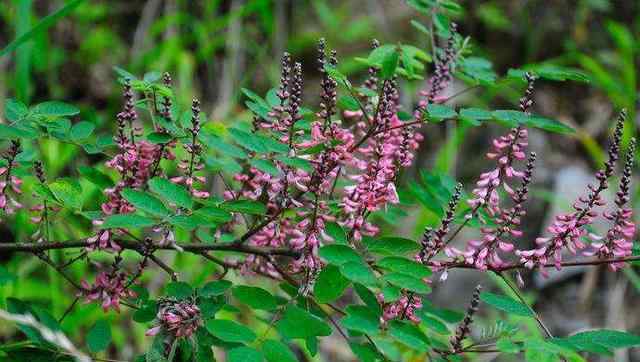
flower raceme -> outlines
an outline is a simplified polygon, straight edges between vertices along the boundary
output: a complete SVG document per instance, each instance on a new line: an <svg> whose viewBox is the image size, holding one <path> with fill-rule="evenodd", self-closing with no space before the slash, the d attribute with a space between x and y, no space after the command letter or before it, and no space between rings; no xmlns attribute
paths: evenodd
<svg viewBox="0 0 640 362"><path fill-rule="evenodd" d="M612 176L616 162L619 158L620 146L626 112L622 111L617 121L612 141L608 153L609 157L603 168L596 173L597 185L588 184L589 194L585 197L580 197L573 205L574 211L556 216L555 221L547 229L551 236L546 237L540 237L536 239L537 248L529 250L519 250L515 253L520 257L520 261L528 268L540 267L542 273L547 274L543 267L552 261L557 269L561 268L563 250L567 249L574 254L579 250L584 250L587 246L582 239L587 233L587 226L593 223L598 214L595 208L606 205L601 193L608 188L608 179ZM635 227L632 223L627 224L624 219L620 219L628 234L635 231ZM617 245L627 247L626 240L617 238ZM616 200L620 202L627 200L623 194L623 199ZM595 253L600 257L608 253ZM621 212L620 217L625 216L625 212ZM617 230L622 230L620 225ZM632 153L635 147L631 147ZM625 180L627 186L629 181ZM625 251L620 253L627 254Z"/></svg>

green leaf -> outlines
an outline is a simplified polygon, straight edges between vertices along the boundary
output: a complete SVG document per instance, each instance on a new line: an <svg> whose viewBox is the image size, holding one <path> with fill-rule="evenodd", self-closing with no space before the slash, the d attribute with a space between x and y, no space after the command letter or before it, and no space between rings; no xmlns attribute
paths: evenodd
<svg viewBox="0 0 640 362"><path fill-rule="evenodd" d="M521 316L532 317L534 316L530 309L525 305L520 302L513 299L507 296L499 295L487 292L481 292L480 299L484 302L509 314L513 314Z"/></svg>
<svg viewBox="0 0 640 362"><path fill-rule="evenodd" d="M214 319L206 322L206 329L214 336L226 342L241 343L252 343L256 338L255 332L243 325L230 320Z"/></svg>
<svg viewBox="0 0 640 362"><path fill-rule="evenodd" d="M150 322L154 320L157 314L157 303L154 301L150 301L143 304L139 309L135 310L133 316L133 320L139 323L146 323Z"/></svg>
<svg viewBox="0 0 640 362"><path fill-rule="evenodd" d="M313 166L308 160L296 157L291 157L279 156L275 158L277 159L286 165L295 168L300 169L309 173L312 173L314 169Z"/></svg>
<svg viewBox="0 0 640 362"><path fill-rule="evenodd" d="M334 65L328 63L324 65L324 69L331 78L342 84L348 88L351 88L351 84L345 75L338 70Z"/></svg>
<svg viewBox="0 0 640 362"><path fill-rule="evenodd" d="M414 253L420 250L420 246L415 242L409 239L397 237L383 237L378 239L366 238L362 240L366 244L367 248L370 252L385 255L405 255L410 253Z"/></svg>
<svg viewBox="0 0 640 362"><path fill-rule="evenodd" d="M260 352L255 349L248 347L238 347L233 349L229 350L227 357L228 362L263 362L264 357Z"/></svg>
<svg viewBox="0 0 640 362"><path fill-rule="evenodd" d="M207 146L210 149L214 151L219 154L227 155L231 157L244 159L248 157L248 154L241 148L225 141L219 137L202 132L200 137Z"/></svg>
<svg viewBox="0 0 640 362"><path fill-rule="evenodd" d="M521 124L522 124L526 121L527 115L523 112L512 110L497 110L492 112L492 115L495 120L503 124L508 127L516 127Z"/></svg>
<svg viewBox="0 0 640 362"><path fill-rule="evenodd" d="M12 139L23 138L32 139L38 137L39 134L37 130L32 128L27 128L14 126L10 126L5 124L0 124L0 139L8 140Z"/></svg>
<svg viewBox="0 0 640 362"><path fill-rule="evenodd" d="M278 305L276 299L268 292L262 288L247 286L237 286L232 289L232 295L242 303L258 310L272 310L276 309Z"/></svg>
<svg viewBox="0 0 640 362"><path fill-rule="evenodd" d="M219 206L226 211L232 212L236 212L245 214L260 215L265 215L267 210L265 205L259 202L251 200L241 200L232 200L226 201Z"/></svg>
<svg viewBox="0 0 640 362"><path fill-rule="evenodd" d="M355 98L349 95L344 95L339 97L337 104L341 109L349 110L352 111L356 111L360 109L359 103L358 102Z"/></svg>
<svg viewBox="0 0 640 362"><path fill-rule="evenodd" d="M98 320L95 324L89 331L87 335L87 344L90 351L94 353L99 352L104 350L108 347L111 342L111 331L109 323L105 320Z"/></svg>
<svg viewBox="0 0 640 362"><path fill-rule="evenodd" d="M154 144L165 144L171 142L174 138L173 136L167 133L161 132L155 132L148 135L147 138L148 141Z"/></svg>
<svg viewBox="0 0 640 362"><path fill-rule="evenodd" d="M269 174L276 177L282 176L280 171L275 165L273 162L265 159L253 159L249 161L250 165L258 169L259 170Z"/></svg>
<svg viewBox="0 0 640 362"><path fill-rule="evenodd" d="M376 296L370 289L365 286L361 284L354 284L354 289L359 298L363 301L368 308L380 315L382 314L382 309L378 301Z"/></svg>
<svg viewBox="0 0 640 362"><path fill-rule="evenodd" d="M469 122L470 122L474 125L479 125L480 123L479 121L489 120L492 119L492 115L490 111L478 108L465 108L460 110L460 118Z"/></svg>
<svg viewBox="0 0 640 362"><path fill-rule="evenodd" d="M422 331L418 327L411 323L394 320L389 323L389 328L388 330L390 335L403 344L416 350L424 352L429 348L429 341Z"/></svg>
<svg viewBox="0 0 640 362"><path fill-rule="evenodd" d="M268 362L297 362L298 360L293 352L289 348L286 344L276 340L269 339L264 342L262 346L262 351Z"/></svg>
<svg viewBox="0 0 640 362"><path fill-rule="evenodd" d="M420 279L415 278L409 275L401 273L391 273L383 275L383 280L384 280L398 287L410 290L417 293L424 294L430 293L431 289L425 282Z"/></svg>
<svg viewBox="0 0 640 362"><path fill-rule="evenodd" d="M78 170L81 176L102 189L113 187L114 183L110 177L104 173L98 170L97 168L88 166L79 166Z"/></svg>
<svg viewBox="0 0 640 362"><path fill-rule="evenodd" d="M156 223L154 220L146 217L134 214L117 214L115 215L111 215L106 217L103 224L99 227L103 229L118 228L126 229L131 228L140 228L149 227L155 225Z"/></svg>
<svg viewBox="0 0 640 362"><path fill-rule="evenodd" d="M354 282L359 283L366 285L376 285L376 278L371 269L367 266L361 262L350 261L341 265L340 268L341 273L348 279Z"/></svg>
<svg viewBox="0 0 640 362"><path fill-rule="evenodd" d="M28 107L23 103L17 100L13 99L7 99L4 106L5 108L5 115L7 119L11 122L15 122L19 120L28 114Z"/></svg>
<svg viewBox="0 0 640 362"><path fill-rule="evenodd" d="M399 55L397 47L393 47L392 51L388 51L383 57L381 64L381 68L379 74L382 79L391 79L395 74L399 61Z"/></svg>
<svg viewBox="0 0 640 362"><path fill-rule="evenodd" d="M343 264L347 262L362 262L362 258L355 250L348 246L336 244L321 247L319 251L319 255L330 263L338 266Z"/></svg>
<svg viewBox="0 0 640 362"><path fill-rule="evenodd" d="M47 101L37 105L32 108L32 112L35 114L47 117L58 117L71 116L75 115L79 113L79 109L72 105L63 102L55 101Z"/></svg>
<svg viewBox="0 0 640 362"><path fill-rule="evenodd" d="M56 11L48 15L43 18L29 30L18 37L4 48L0 52L0 57L8 54L18 48L19 46L35 37L38 34L44 31L55 23L61 18L68 14L85 0L74 0L69 2Z"/></svg>
<svg viewBox="0 0 640 362"><path fill-rule="evenodd" d="M213 281L205 284L202 288L200 294L203 296L208 297L221 295L232 286L232 282L225 280L216 280L218 281Z"/></svg>
<svg viewBox="0 0 640 362"><path fill-rule="evenodd" d="M379 328L379 316L373 311L367 307L363 306L348 306L346 310L347 316L342 319L342 323L345 328L367 334L374 334L378 332Z"/></svg>
<svg viewBox="0 0 640 362"><path fill-rule="evenodd" d="M205 218L195 214L191 215L176 215L169 217L168 222L173 225L181 228L185 230L193 230L197 228L202 226L207 227L211 227L211 222Z"/></svg>
<svg viewBox="0 0 640 362"><path fill-rule="evenodd" d="M163 199L180 207L191 209L193 205L193 201L191 195L187 189L181 185L175 184L166 179L158 177L155 177L147 182L151 191L157 194Z"/></svg>
<svg viewBox="0 0 640 362"><path fill-rule="evenodd" d="M80 185L77 181L69 179L59 179L50 184L49 183L49 188L59 202L63 204L64 206L76 209L80 209L82 206L82 189Z"/></svg>
<svg viewBox="0 0 640 362"><path fill-rule="evenodd" d="M349 284L349 280L344 277L337 266L330 264L324 267L319 274L314 286L314 294L318 303L328 303L333 301L340 297Z"/></svg>
<svg viewBox="0 0 640 362"><path fill-rule="evenodd" d="M505 353L515 354L520 352L520 347L508 338L504 337L497 339L496 346L497 348L500 352Z"/></svg>
<svg viewBox="0 0 640 362"><path fill-rule="evenodd" d="M335 242L343 244L347 244L347 235L343 228L338 224L334 222L326 222L325 225L325 231L328 236L332 238Z"/></svg>
<svg viewBox="0 0 640 362"><path fill-rule="evenodd" d="M227 211L217 207L211 206L206 206L195 211L194 214L216 223L225 223L231 221L232 215Z"/></svg>
<svg viewBox="0 0 640 362"><path fill-rule="evenodd" d="M582 332L578 333L567 338L567 340L573 344L578 346L592 344L600 345L601 346L612 349L627 348L640 346L640 336L639 336L622 331L602 329L604 330L597 330Z"/></svg>
<svg viewBox="0 0 640 362"><path fill-rule="evenodd" d="M234 128L228 130L230 134L234 141L247 150L259 153L267 153L268 149L260 137L257 137L255 133L250 133Z"/></svg>
<svg viewBox="0 0 640 362"><path fill-rule="evenodd" d="M120 193L125 199L139 210L155 215L163 217L170 215L170 211L166 207L161 201L152 195L148 193L127 188Z"/></svg>
<svg viewBox="0 0 640 362"><path fill-rule="evenodd" d="M9 272L4 266L0 265L0 287L7 284L14 282L17 278L17 277Z"/></svg>
<svg viewBox="0 0 640 362"><path fill-rule="evenodd" d="M451 107L446 105L440 104L429 104L426 110L428 116L430 120L441 121L445 119L453 118L457 117L457 112Z"/></svg>
<svg viewBox="0 0 640 362"><path fill-rule="evenodd" d="M72 126L70 133L70 136L73 141L78 141L83 140L89 137L93 132L96 126L92 123L87 121L82 121Z"/></svg>
<svg viewBox="0 0 640 362"><path fill-rule="evenodd" d="M166 290L167 295L179 299L185 299L193 295L193 289L188 283L182 282L172 282L167 285Z"/></svg>
<svg viewBox="0 0 640 362"><path fill-rule="evenodd" d="M400 273L410 275L416 278L426 278L432 275L431 270L422 264L417 262L416 261L401 257L395 257L386 257L378 261L377 264L379 267Z"/></svg>
<svg viewBox="0 0 640 362"><path fill-rule="evenodd" d="M550 132L564 134L575 134L575 129L557 120L545 118L540 116L533 115L526 118L524 124L529 127L533 127L545 130Z"/></svg>
<svg viewBox="0 0 640 362"><path fill-rule="evenodd" d="M282 318L276 323L276 328L283 337L289 339L305 339L317 336L326 336L330 335L332 331L330 326L318 317L294 305L290 305L285 311Z"/></svg>

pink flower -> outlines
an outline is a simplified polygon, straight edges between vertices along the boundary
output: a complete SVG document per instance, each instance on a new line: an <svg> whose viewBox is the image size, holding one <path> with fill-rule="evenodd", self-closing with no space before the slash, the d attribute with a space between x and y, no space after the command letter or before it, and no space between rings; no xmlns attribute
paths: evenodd
<svg viewBox="0 0 640 362"><path fill-rule="evenodd" d="M112 308L118 312L120 311L120 301L125 298L130 297L135 297L135 293L125 287L127 277L123 272L115 271L109 274L105 272L101 272L96 276L95 283L92 285L85 281L81 283L83 289L80 294L86 298L87 302L102 301L102 307L105 312Z"/></svg>
<svg viewBox="0 0 640 362"><path fill-rule="evenodd" d="M612 142L608 152L609 157L603 168L596 173L597 185L588 184L589 193L587 197L581 197L573 204L574 212L558 215L553 223L546 229L551 235L547 238L540 238L536 239L537 248L532 250L520 250L516 251L521 263L528 268L540 267L542 270L546 264L552 262L558 270L562 267L562 253L565 247L574 254L586 247L582 239L587 233L585 226L590 225L598 214L593 208L605 205L605 201L601 198L601 193L608 188L608 179L613 173L614 167L619 155L619 147L622 136L625 116L623 111L617 121ZM619 238L617 242L611 241L610 246L616 245L620 254L627 254L627 243ZM626 200L619 196L616 203L621 203ZM622 218L621 222L631 230L631 224L626 224ZM624 212L620 211L620 215L624 217ZM621 192L625 192L621 187Z"/></svg>
<svg viewBox="0 0 640 362"><path fill-rule="evenodd" d="M156 324L144 333L148 336L156 336L162 329L176 338L184 337L188 339L202 324L201 313L199 307L191 300L178 301L171 299L160 300L160 304L156 319Z"/></svg>
<svg viewBox="0 0 640 362"><path fill-rule="evenodd" d="M13 170L17 166L16 157L22 152L20 142L18 141L11 141L11 144L4 158L7 164L6 166L0 168L0 210L4 211L7 215L11 215L18 209L22 208L22 204L14 197L21 194L22 194L21 186L23 180L13 174Z"/></svg>
<svg viewBox="0 0 640 362"><path fill-rule="evenodd" d="M413 294L408 295L404 291L402 295L398 300L389 303L385 303L383 294L379 292L376 296L378 301L382 307L383 311L382 315L380 318L380 323L382 327L386 326L390 320L401 319L407 319L417 324L422 320L414 313L422 307L421 297Z"/></svg>
<svg viewBox="0 0 640 362"><path fill-rule="evenodd" d="M590 244L591 250L583 253L588 256L596 256L601 259L623 258L632 255L633 243L633 238L637 227L633 221L633 210L625 205L631 200L629 195L632 169L634 161L635 139L629 149L627 159L616 196L615 203L617 208L614 213L603 212L604 217L613 222L605 237L589 234L590 238L595 241ZM626 265L624 262L607 264L612 271L616 271Z"/></svg>

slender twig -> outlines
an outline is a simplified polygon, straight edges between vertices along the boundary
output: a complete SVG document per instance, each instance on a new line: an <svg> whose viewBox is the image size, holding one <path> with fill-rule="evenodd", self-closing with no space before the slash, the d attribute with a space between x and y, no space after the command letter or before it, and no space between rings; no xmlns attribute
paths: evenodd
<svg viewBox="0 0 640 362"><path fill-rule="evenodd" d="M299 252L287 248L257 247L234 242L232 243L211 244L199 243L191 243L179 244L182 249L189 252L210 251L218 250L221 251L232 251L241 253L261 255L265 256L270 255L276 255L294 257L299 256ZM48 250L65 249L89 247L92 244L85 240L74 240L72 241L63 241L47 243L0 243L0 251L5 252L28 252L35 253ZM136 250L141 250L143 246L140 242L125 240L118 240L117 242L123 249ZM155 247L159 250L175 250L175 247L171 245L163 245Z"/></svg>
<svg viewBox="0 0 640 362"><path fill-rule="evenodd" d="M529 309L538 323L540 327L547 336L549 338L553 338L552 334L548 328L544 323L537 312L532 308L522 295L519 289L511 283L511 282L504 274L500 272L496 272L495 274L500 277L511 290L517 297L521 302L523 304Z"/></svg>
<svg viewBox="0 0 640 362"><path fill-rule="evenodd" d="M41 251L37 252L34 253L34 254L55 270L65 279L78 290L82 290L82 287L75 281L69 276L65 273L63 269L54 262L51 258Z"/></svg>
<svg viewBox="0 0 640 362"><path fill-rule="evenodd" d="M73 301L65 311L61 317L59 318L58 323L62 323L68 314L70 314L70 313L76 305L79 300L79 297L75 297L75 298Z"/></svg>
<svg viewBox="0 0 640 362"><path fill-rule="evenodd" d="M176 272L170 267L160 259L156 256L152 254L149 254L148 257L151 260L162 269L169 275L172 281L178 281L178 276Z"/></svg>

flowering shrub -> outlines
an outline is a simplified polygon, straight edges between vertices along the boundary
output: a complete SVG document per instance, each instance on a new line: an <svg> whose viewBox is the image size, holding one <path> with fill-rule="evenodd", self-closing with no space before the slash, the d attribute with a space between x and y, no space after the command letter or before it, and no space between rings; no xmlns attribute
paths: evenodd
<svg viewBox="0 0 640 362"><path fill-rule="evenodd" d="M316 355L319 339L335 333L345 339L359 360L460 360L484 353L520 354L530 361L584 360L584 353L610 354L610 350L640 345L640 337L622 331L602 330L581 332L570 336L554 336L520 292L525 285L520 271L538 270L545 276L549 268L605 264L614 272L632 262L635 230L629 198L635 143L622 147L625 114L622 110L609 143L608 159L569 213L558 215L532 249L524 248L522 226L526 221L530 185L535 175L536 154L527 151L529 127L570 134L570 126L531 113L536 80L582 79L580 74L564 68L536 67L528 72L512 70L505 79L526 84L517 111L451 107L450 87L455 76L473 87L492 85L497 76L485 60L469 56L469 43L453 24L426 32L445 41L434 42L432 54L410 45L381 45L376 41L367 59L368 78L358 87L338 70L338 56L319 41L317 65L321 78L317 113L303 106L303 65L284 54L279 85L264 97L244 89L254 121L225 126L208 121L196 99L184 110L174 100L170 75L151 73L140 79L120 69L124 106L114 119L115 135L94 134L94 124L77 120L78 108L54 100L29 107L11 99L6 104L6 123L0 126L0 137L7 144L0 173L0 204L2 223L8 226L27 209L33 224L33 235L0 242L2 253L31 253L61 275L76 298L58 321L41 308L11 297L5 301L10 313L35 315L34 325L43 324L54 330L80 303L96 303L107 313L132 313L132 320L145 326L149 349L136 361L210 361L225 350L227 361L298 361L297 354ZM487 166L468 196L463 185L442 188L434 202L444 210L436 228L427 228L419 241L384 234L385 215L402 207L403 170L412 165L426 133L436 122L455 119L475 126L494 120L511 128L487 145ZM461 267L499 276L513 293L501 296L475 288L466 313L440 309L428 301L431 289L452 281L447 272ZM78 146L100 162L90 167L69 166L71 177L49 180L38 146L45 137ZM476 314L489 307L536 321L542 333L522 327L528 333L501 333L483 341L472 335ZM29 341L23 349L5 349L5 354L16 357L44 351L84 358L77 349L54 344L44 330L20 323ZM202 264L212 263L219 267L206 280L187 284L189 270L174 270L168 254L199 256ZM435 63L414 110L402 105L398 83L401 77L417 81L429 62ZM89 353L100 353L110 345L110 326L101 319L85 334ZM148 275L159 269L171 279L158 295L150 295ZM605 194L617 169L622 168L613 210L604 212ZM452 243L467 228L479 228L479 236L457 249ZM605 235L596 235L589 226L600 216L612 224ZM87 264L95 275L74 276L69 270L70 265ZM420 0L410 3L441 20L444 15ZM83 224L81 235L55 227L73 222ZM270 290L244 284L264 279L277 281ZM87 189L99 189L100 198L89 198ZM565 261L566 251L579 256L577 261ZM344 297L352 289L362 302ZM62 248L75 254L53 254Z"/></svg>

